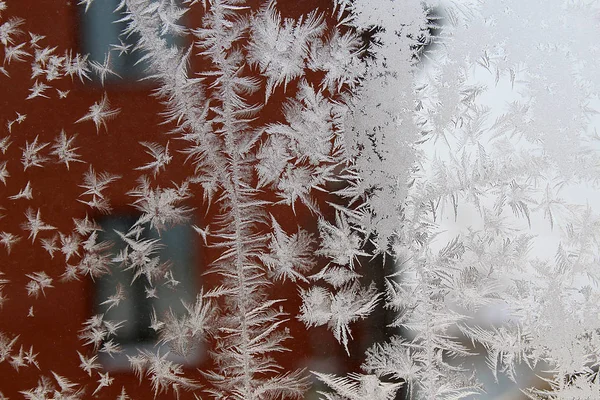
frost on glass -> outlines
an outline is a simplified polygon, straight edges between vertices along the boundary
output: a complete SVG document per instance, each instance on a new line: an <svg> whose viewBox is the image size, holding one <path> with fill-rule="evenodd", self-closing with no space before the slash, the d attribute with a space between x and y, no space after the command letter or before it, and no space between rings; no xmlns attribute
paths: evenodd
<svg viewBox="0 0 600 400"><path fill-rule="evenodd" d="M114 11L115 38L90 56L54 38L56 27L28 22L36 17L7 1L0 1L0 42L4 56L0 71L0 399L156 398L386 400L403 398L441 400L470 398L600 399L599 241L598 182L600 175L598 120L600 8L593 1L322 0L306 11L285 2L228 0L121 0ZM81 0L78 5L89 40L95 13L110 21L99 7L111 2ZM364 338L364 321L377 321L380 337ZM337 356L324 364L319 352L334 345ZM133 61L143 73L118 72ZM141 77L143 94L136 94L132 76ZM54 12L41 2L37 14Z"/></svg>

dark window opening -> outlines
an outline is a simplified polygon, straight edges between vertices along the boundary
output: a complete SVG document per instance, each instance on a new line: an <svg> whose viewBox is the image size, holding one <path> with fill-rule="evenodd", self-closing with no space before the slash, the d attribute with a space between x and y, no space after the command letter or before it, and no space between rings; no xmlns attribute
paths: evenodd
<svg viewBox="0 0 600 400"><path fill-rule="evenodd" d="M119 2L118 0L105 0L100 2L93 2L86 11L86 7L82 5L79 10L81 25L80 37L81 41L81 52L89 55L88 61L103 65L107 62L106 57L110 57L109 62L110 69L117 75L108 73L105 78L105 82L109 84L118 84L122 81L136 81L144 77L147 64L139 61L142 55L139 51L132 51L138 39L137 34L131 35L122 35L126 27L126 22L116 22L124 16L119 12L114 12ZM92 70L91 78L96 81L100 81L99 75Z"/></svg>
<svg viewBox="0 0 600 400"><path fill-rule="evenodd" d="M104 275L95 281L95 314L103 314L105 320L118 322L124 321L110 339L121 348L122 352L114 354L100 353L100 360L106 369L119 370L127 369L129 365L127 356L137 355L137 349L145 349L154 352L158 350L163 354L171 349L167 345L159 346L159 336L153 324L158 320L162 320L164 315L171 312L176 316L181 316L186 312L184 303L193 304L198 293L198 245L197 235L189 224L176 226L163 231L159 234L147 224L143 226L134 228L139 233L131 233L138 216L131 215L110 215L98 220L102 230L99 239L113 243L111 250L113 261L110 274ZM151 263L158 263L157 272L149 277L132 265L131 260L123 261L124 257L132 256L132 247L123 239L123 235L136 242L156 242L156 250L150 254ZM197 348L193 353L184 359L173 354L173 360L188 365L197 364L202 357L202 349Z"/></svg>
<svg viewBox="0 0 600 400"><path fill-rule="evenodd" d="M126 15L121 11L115 11L120 0L104 0L94 2L86 8L85 4L79 6L81 53L89 55L88 60L101 66L108 65L113 73L105 73L104 82L110 85L129 84L133 82L143 85L143 78L147 77L148 63L142 59L144 54L134 48L140 37L137 33L125 35L127 23L120 20ZM182 39L170 34L165 37L169 45L181 45ZM92 71L91 78L98 83L102 81L98 72Z"/></svg>

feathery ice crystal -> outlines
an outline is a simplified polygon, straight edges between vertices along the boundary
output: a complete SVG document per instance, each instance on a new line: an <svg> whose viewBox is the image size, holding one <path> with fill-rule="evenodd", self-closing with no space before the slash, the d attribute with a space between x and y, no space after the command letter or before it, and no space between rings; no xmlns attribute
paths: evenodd
<svg viewBox="0 0 600 400"><path fill-rule="evenodd" d="M12 3L0 0L0 43L5 57L0 72L3 101L0 134L0 253L0 375L20 385L15 391L0 380L0 398L48 399L133 398L132 390L101 360L122 357L154 396L254 400L321 398L329 400L455 399L483 398L492 385L470 366L480 354L493 381L511 380L519 395L534 399L600 399L599 216L597 207L600 140L594 128L600 99L599 59L600 8L595 2L580 0L477 1L465 0L323 0L307 13L288 11L286 2L229 0L120 0L114 15L125 28L100 61L52 43L53 32L11 13ZM151 301L184 281L164 254L169 228L188 225L201 236L208 260L201 289L192 301L182 299L182 311L153 309L144 328L156 336L156 347L127 351L118 338L131 322L108 317L131 302L136 287ZM72 330L79 338L68 354L45 356L47 342L30 343L26 321L53 321L51 306L75 284L92 284L110 275L128 276L130 280L116 284L94 313ZM121 78L114 67L119 58L133 54L147 69L142 81L151 86L161 111L152 128L127 125L127 118L141 110L110 90ZM307 370L306 345L294 342L320 328L332 335L343 355L363 360L358 370ZM353 343L359 322L382 310L393 317L381 329L391 333L359 355ZM129 226L103 233L102 216L124 211L139 216ZM211 357L198 370L185 367L201 348ZM81 12L91 12L101 0L81 0ZM53 207L44 200L56 196L66 207ZM93 96L74 90L84 85L94 86ZM375 283L372 278L391 266L393 271ZM20 312L13 325L1 315ZM291 351L298 355L296 366L283 355ZM114 166L101 158L124 156ZM76 96L79 107L61 107ZM62 358L75 367L61 371Z"/></svg>

